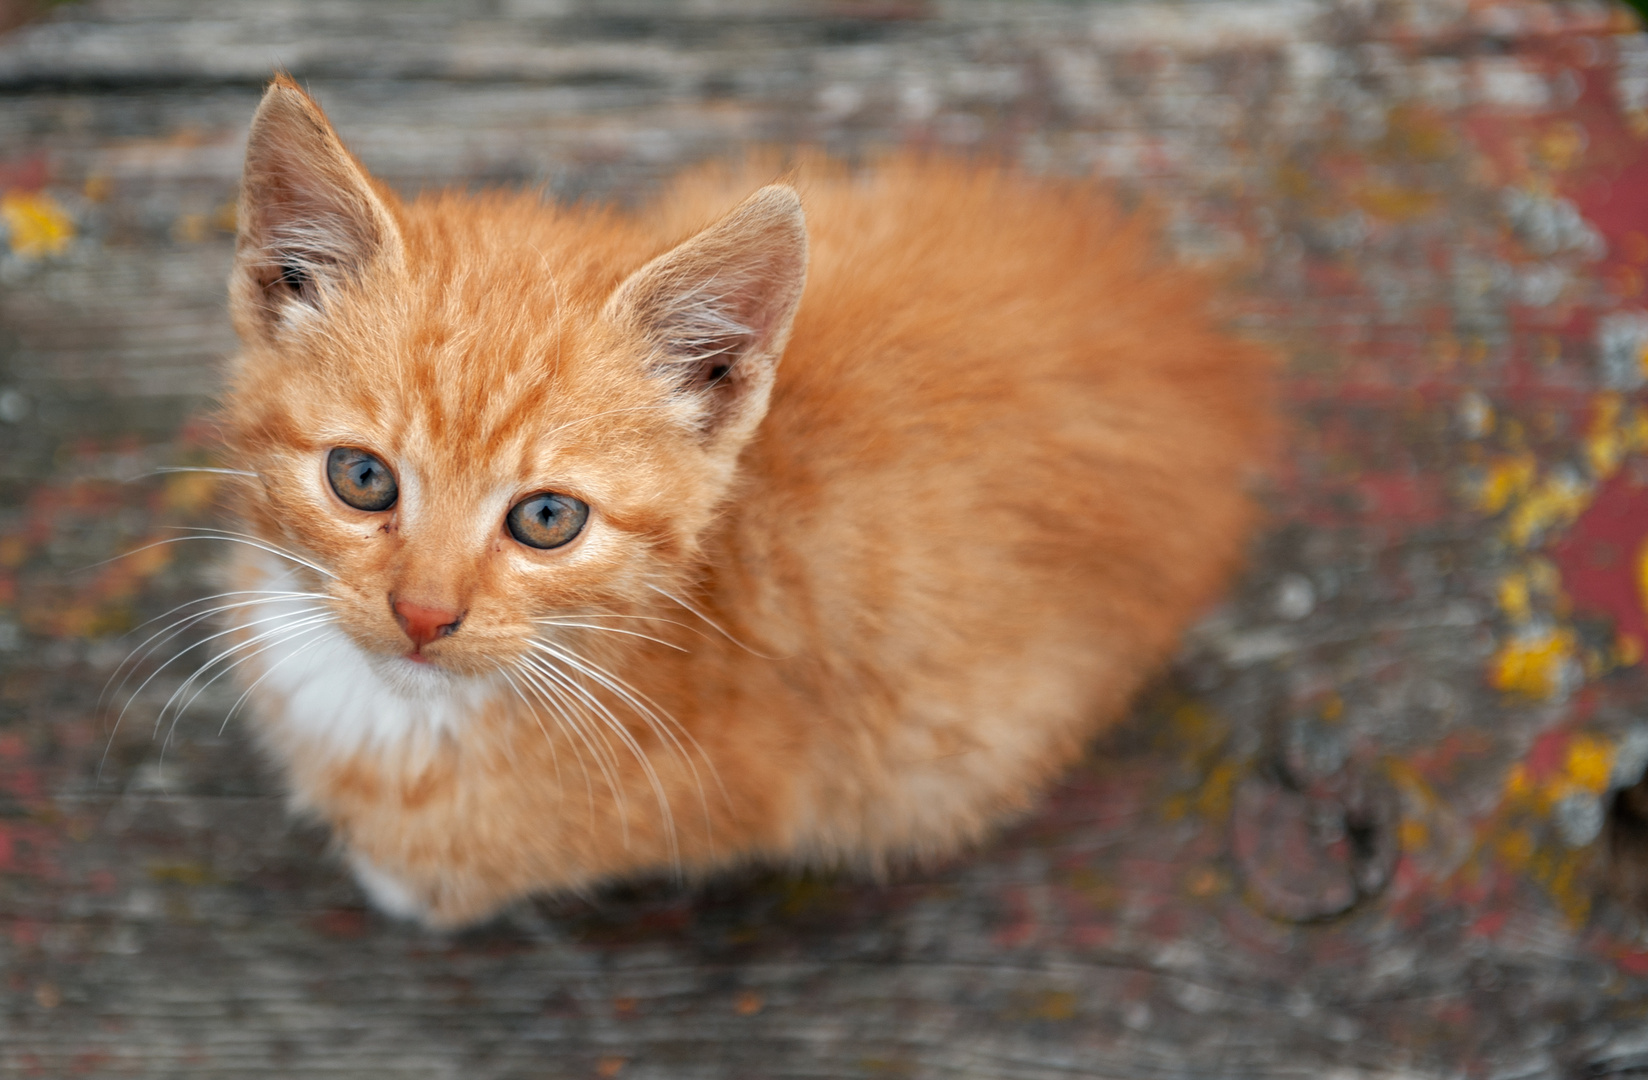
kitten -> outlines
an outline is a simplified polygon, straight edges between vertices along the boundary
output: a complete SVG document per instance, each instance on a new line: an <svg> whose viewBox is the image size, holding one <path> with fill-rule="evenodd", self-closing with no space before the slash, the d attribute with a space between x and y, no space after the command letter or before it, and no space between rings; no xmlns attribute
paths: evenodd
<svg viewBox="0 0 1648 1080"><path fill-rule="evenodd" d="M811 162L797 186L759 186L735 170L699 172L647 213L547 205L535 193L437 194L404 201L369 177L300 88L281 77L267 90L250 132L230 297L241 342L221 416L237 478L234 637L258 736L284 769L296 807L329 821L363 887L383 910L439 927L473 922L519 896L662 870L692 874L748 860L869 866L948 853L1020 810L1132 696L1230 574L1255 515L1243 483L1264 460L1271 430L1266 353L1216 330L1199 280L1153 260L1149 224L1126 220L1092 187L904 156L859 175Z"/></svg>

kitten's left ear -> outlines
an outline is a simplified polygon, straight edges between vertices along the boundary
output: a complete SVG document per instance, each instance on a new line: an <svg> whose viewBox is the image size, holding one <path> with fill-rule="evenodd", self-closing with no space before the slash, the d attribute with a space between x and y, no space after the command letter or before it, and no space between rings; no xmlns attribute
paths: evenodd
<svg viewBox="0 0 1648 1080"><path fill-rule="evenodd" d="M764 415L777 363L785 347L806 279L807 245L804 216L796 191L785 185L771 185L758 190L719 222L634 272L608 301L605 314L612 322L639 332L652 348L651 373L671 383L671 392L697 406L695 418L710 445L735 454Z"/></svg>
<svg viewBox="0 0 1648 1080"><path fill-rule="evenodd" d="M380 260L399 261L402 249L399 230L388 207L363 168L345 148L319 106L287 76L280 75L268 87L251 125L239 204L236 255L231 280L231 302L237 328L241 333L269 333L293 311L320 312L326 295Z"/></svg>

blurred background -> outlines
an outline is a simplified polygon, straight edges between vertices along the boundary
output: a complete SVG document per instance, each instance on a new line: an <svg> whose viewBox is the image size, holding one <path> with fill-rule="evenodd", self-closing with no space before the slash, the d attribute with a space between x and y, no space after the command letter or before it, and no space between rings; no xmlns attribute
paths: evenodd
<svg viewBox="0 0 1648 1080"><path fill-rule="evenodd" d="M1648 788L1644 653L1648 636L1648 42L1630 8L1589 0L1023 0L464 0L0 0L0 1073L9 1076L626 1077L1602 1078L1648 1075ZM1163 249L1226 280L1228 322L1285 356L1290 453L1265 494L1273 518L1234 597L1193 632L1172 669L1029 819L963 859L882 882L750 871L686 892L660 882L518 906L492 925L457 936L414 931L371 914L316 830L290 821L217 683L174 726L154 722L189 665L156 673L118 728L101 692L135 643L133 627L209 589L210 553L175 544L100 562L214 518L211 477L156 469L210 462L209 405L232 340L223 303L243 139L262 84L280 67L310 87L367 166L400 189L540 185L559 198L640 201L680 167L755 144L818 145L850 160L910 143L1098 181L1164 209Z"/></svg>

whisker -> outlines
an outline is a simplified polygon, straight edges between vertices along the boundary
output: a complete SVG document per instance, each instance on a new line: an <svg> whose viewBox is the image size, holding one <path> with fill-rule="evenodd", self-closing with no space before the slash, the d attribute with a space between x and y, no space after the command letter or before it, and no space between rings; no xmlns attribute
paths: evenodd
<svg viewBox="0 0 1648 1080"><path fill-rule="evenodd" d="M608 727L626 747L641 767L658 803L665 829L672 862L679 871L678 837L671 808L661 780L642 746L628 729L597 696L568 674L559 670L554 664L540 663L540 669L594 707L605 721ZM529 644L573 666L585 674L590 674L585 667L563 653L544 647L543 643L529 640Z"/></svg>
<svg viewBox="0 0 1648 1080"><path fill-rule="evenodd" d="M328 578L336 579L336 575L314 564L257 540L230 534L203 532L195 535L168 538L152 542L116 556L78 568L70 573L83 573L128 558L157 547L194 540L219 540L244 544L304 566Z"/></svg>
<svg viewBox="0 0 1648 1080"><path fill-rule="evenodd" d="M337 575L316 564L274 544L265 538L249 533L215 527L194 527L194 536L214 536L220 538L237 540L251 545L308 568L327 577L336 579ZM185 527L178 526L173 528L183 531Z"/></svg>
<svg viewBox="0 0 1648 1080"><path fill-rule="evenodd" d="M660 615L587 611L581 611L574 613L569 613L566 617L582 619L614 619L653 622L680 628L708 641L710 636L701 628L690 623Z"/></svg>
<svg viewBox="0 0 1648 1080"><path fill-rule="evenodd" d="M557 790L562 790L562 777L558 752L553 738L544 726L542 719L521 691L518 685L511 676L508 669L499 669L499 673L526 707L539 727L550 749L556 774ZM587 771L586 774L586 794L589 794L587 787Z"/></svg>
<svg viewBox="0 0 1648 1080"><path fill-rule="evenodd" d="M592 783L583 751L588 748L592 754L594 748L588 747L585 737L570 723L559 705L553 705L554 716L562 730L571 732L577 739L570 744L584 779L586 791L586 806L592 818L595 812ZM535 676L516 663L516 674L526 681L534 696L547 705L551 704ZM546 738L551 738L535 708L528 703L529 710ZM628 846L627 815L621 815L621 827L624 844Z"/></svg>
<svg viewBox="0 0 1648 1080"><path fill-rule="evenodd" d="M593 730L600 734L603 727L615 735L641 766L660 805L671 840L672 852L674 834L666 797L663 793L661 783L642 749L599 699L554 665L523 656L523 662L549 680L552 685L558 686L569 703L582 702L596 711L591 712L586 709L585 714L591 722ZM603 733L602 742L612 752ZM618 766L615 757L612 765L616 772Z"/></svg>
<svg viewBox="0 0 1648 1080"><path fill-rule="evenodd" d="M569 696L563 684L564 678L531 657L521 657L516 660L517 671L529 680L529 685L536 687L559 716L577 732L594 755L609 785L616 785L618 760L610 744L597 726L593 726L594 718L578 707L579 700ZM590 734L601 735L599 748L589 738ZM579 718L581 713L593 723L587 729ZM617 791L618 798L623 799L622 791ZM608 765L614 772L606 772Z"/></svg>
<svg viewBox="0 0 1648 1080"><path fill-rule="evenodd" d="M98 768L97 777L101 779L103 767L125 716L146 687L172 664L189 652L227 634L235 632L236 628L230 628L193 643L176 653L161 664L132 691L114 721ZM287 617L283 614L245 624L251 626ZM155 733L158 734L164 715L164 708L157 718ZM303 615L322 610L318 608L305 608L296 613ZM211 613L205 613L194 620L207 617Z"/></svg>
<svg viewBox="0 0 1648 1080"><path fill-rule="evenodd" d="M687 648L654 636L632 631L586 623L563 621L552 619L540 619L535 621L541 625L555 627L581 628L645 639L684 653L691 653Z"/></svg>
<svg viewBox="0 0 1648 1080"><path fill-rule="evenodd" d="M250 595L271 597L275 599L294 598L333 599L329 594L300 591L274 590L231 590L193 599L177 605L165 612L145 621L132 629L128 634L136 632L144 627L186 607L232 596Z"/></svg>
<svg viewBox="0 0 1648 1080"><path fill-rule="evenodd" d="M647 583L647 587L675 603L701 620L715 630L729 641L755 656L769 660L778 660L786 658L763 653L753 648L733 635L704 613L682 599L651 583Z"/></svg>
<svg viewBox="0 0 1648 1080"><path fill-rule="evenodd" d="M244 641L235 642L198 666L173 694L167 705L187 691L196 680L230 657L285 633L304 629L335 620L335 614L323 610L309 609L268 619L254 620L225 632L231 633L268 622L276 622L280 624L254 634ZM183 706L185 708L194 701L192 696ZM227 670L237 665L237 661L222 670Z"/></svg>
<svg viewBox="0 0 1648 1080"><path fill-rule="evenodd" d="M283 622L292 618L294 614L302 617L296 621L261 632L244 642L240 642L221 652L197 668L174 693L157 718L155 734L159 732L167 708L176 697L187 690L197 677L226 657L236 652L293 626L334 617L331 613L319 608L310 608L295 612L287 612L234 626L211 635L181 651L158 670L155 674L191 650L228 635L271 622ZM147 684L147 678L134 694L134 698Z"/></svg>
<svg viewBox="0 0 1648 1080"><path fill-rule="evenodd" d="M320 627L312 627L307 631L314 635L313 639L291 653L272 664L267 670L249 685L227 712L217 734L222 736L233 717L261 682L268 678L281 666L327 640L319 634ZM284 639L288 641L295 639Z"/></svg>
<svg viewBox="0 0 1648 1080"><path fill-rule="evenodd" d="M651 723L673 726L691 739L691 734L654 701L632 685L600 665L565 646L530 638L528 644L572 665L575 669L596 680L619 696L644 719ZM659 734L671 743L676 752L684 755L684 751L667 727L661 727Z"/></svg>
<svg viewBox="0 0 1648 1080"><path fill-rule="evenodd" d="M260 474L251 471L214 467L162 466L128 479L126 482L133 482L157 475L181 473L202 473L237 476L252 478L260 478Z"/></svg>
<svg viewBox="0 0 1648 1080"><path fill-rule="evenodd" d="M211 678L198 687L188 699L174 708L171 723L161 744L157 767L163 782L164 758L182 717L211 685L242 664L270 650L314 632L318 627L312 624L300 627L227 665ZM279 628L266 632L253 641L239 644L235 648L214 659L212 664L235 651L248 647L256 641L282 632L291 628ZM179 694L209 668L204 667L194 672L179 690ZM163 708L160 716L164 717L166 707L171 707L177 696L176 692ZM223 727L227 727L227 717ZM329 621L329 617L321 621Z"/></svg>
<svg viewBox="0 0 1648 1080"><path fill-rule="evenodd" d="M146 687L172 664L192 650L226 633L232 633L238 628L231 628L201 641L193 643L169 658L144 680L132 693L116 718L105 745L104 751L100 759L96 777L101 780L104 767L125 715ZM180 694L207 668L227 655L232 655L233 649L221 654L193 673L176 689L163 705L157 716L154 735L158 735L168 709ZM270 634L280 632L280 627L262 634L244 645L249 645ZM287 617L282 615L248 624L252 625ZM305 609L309 611L318 609Z"/></svg>
<svg viewBox="0 0 1648 1080"><path fill-rule="evenodd" d="M605 687L622 700L669 746L672 752L688 767L698 791L707 830L710 820L702 780L692 756L681 742L682 737L689 743L708 769L723 797L730 799L712 760L689 730L646 694L614 673L566 646L532 639L528 644L559 658Z"/></svg>
<svg viewBox="0 0 1648 1080"><path fill-rule="evenodd" d="M172 720L161 746L160 762L162 767L166 750L182 716L211 685L245 662L287 642L301 637L335 618L330 612L308 617L288 625L272 629L231 647L201 666L183 683L162 708L156 727L156 735L167 710L172 708ZM264 646L224 666L215 674L199 686L187 700L174 707L174 702L204 674L227 657L265 641ZM283 633L287 635L272 641L267 639Z"/></svg>
<svg viewBox="0 0 1648 1080"><path fill-rule="evenodd" d="M610 746L603 736L599 749L588 730L576 719L574 705L560 688L546 679L541 670L526 657L516 660L516 670L540 699L553 710L564 728L572 732L594 759L618 806L622 838L625 848L629 846L629 817L626 798L616 778L614 758L609 766ZM581 752L578 760L586 780L586 794L590 799L589 808L593 816L594 806L588 771Z"/></svg>
<svg viewBox="0 0 1648 1080"><path fill-rule="evenodd" d="M158 630L132 649L110 674L97 703L100 709L110 694L110 685L123 671L127 673L113 691L117 693L136 670L137 666L157 649L198 623L216 614L244 607L302 598L329 600L329 596L321 593L238 590L188 601L135 627L130 633L134 633L149 625L190 606L236 595L265 594L265 598L222 605L189 614Z"/></svg>

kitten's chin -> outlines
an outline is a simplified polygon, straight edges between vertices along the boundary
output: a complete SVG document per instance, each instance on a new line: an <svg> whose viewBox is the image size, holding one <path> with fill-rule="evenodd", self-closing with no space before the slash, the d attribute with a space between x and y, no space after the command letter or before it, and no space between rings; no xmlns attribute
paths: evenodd
<svg viewBox="0 0 1648 1080"><path fill-rule="evenodd" d="M369 654L368 659L373 669L389 689L398 696L413 700L426 700L432 695L447 693L472 683L473 677L454 672L438 664L425 660L413 660L404 655Z"/></svg>

